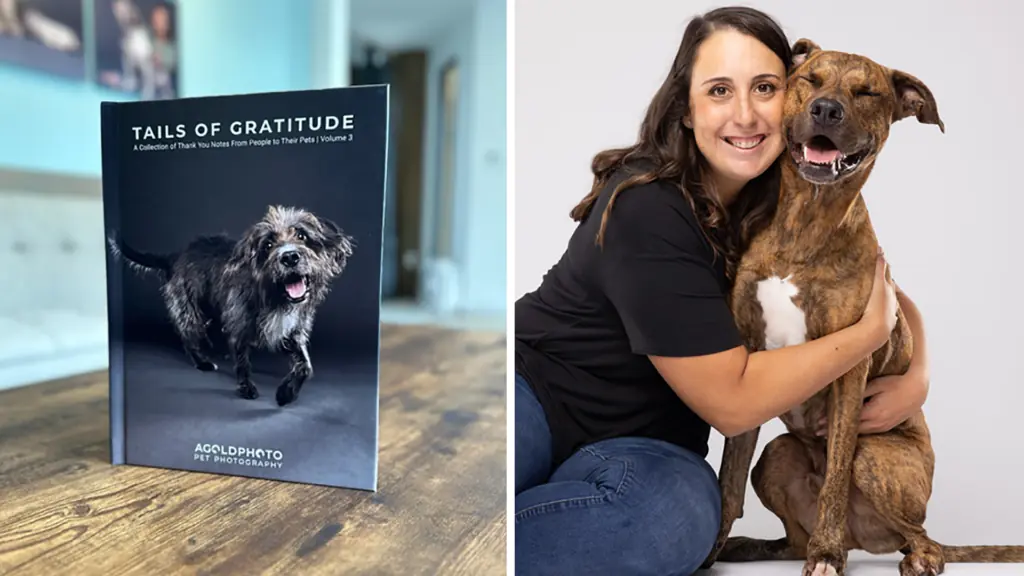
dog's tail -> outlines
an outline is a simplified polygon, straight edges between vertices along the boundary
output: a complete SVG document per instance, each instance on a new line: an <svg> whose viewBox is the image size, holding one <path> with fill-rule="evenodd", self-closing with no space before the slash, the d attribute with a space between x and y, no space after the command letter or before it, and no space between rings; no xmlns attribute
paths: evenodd
<svg viewBox="0 0 1024 576"><path fill-rule="evenodd" d="M112 231L107 238L110 249L115 258L125 261L133 270L142 274L157 273L165 281L169 278L173 259L170 255L147 253L136 250L125 244L118 236L116 232Z"/></svg>
<svg viewBox="0 0 1024 576"><path fill-rule="evenodd" d="M968 546L953 546L941 545L946 563L1024 563L1024 546L1008 546L990 545Z"/></svg>

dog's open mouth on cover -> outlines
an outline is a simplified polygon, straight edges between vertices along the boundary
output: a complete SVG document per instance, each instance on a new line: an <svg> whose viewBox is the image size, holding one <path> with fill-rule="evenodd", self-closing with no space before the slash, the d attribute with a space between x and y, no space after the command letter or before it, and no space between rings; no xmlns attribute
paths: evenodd
<svg viewBox="0 0 1024 576"><path fill-rule="evenodd" d="M302 302L307 298L308 290L307 278L300 274L290 274L282 281L285 298L292 303L298 303Z"/></svg>
<svg viewBox="0 0 1024 576"><path fill-rule="evenodd" d="M870 144L852 152L843 152L831 138L821 134L817 134L801 143L790 140L790 152L798 167L800 175L805 179L816 184L826 184L834 182L855 171L870 152Z"/></svg>

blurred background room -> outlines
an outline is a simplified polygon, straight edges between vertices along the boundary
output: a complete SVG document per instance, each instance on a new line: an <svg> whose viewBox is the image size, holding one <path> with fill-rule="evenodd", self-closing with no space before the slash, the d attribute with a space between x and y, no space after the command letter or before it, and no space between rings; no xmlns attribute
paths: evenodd
<svg viewBox="0 0 1024 576"><path fill-rule="evenodd" d="M506 9L504 0L0 0L0 389L107 368L105 261L101 190L100 101L158 99L391 83L391 131L382 279L382 323L429 323L450 327L504 331L506 302L506 72L505 63Z"/></svg>

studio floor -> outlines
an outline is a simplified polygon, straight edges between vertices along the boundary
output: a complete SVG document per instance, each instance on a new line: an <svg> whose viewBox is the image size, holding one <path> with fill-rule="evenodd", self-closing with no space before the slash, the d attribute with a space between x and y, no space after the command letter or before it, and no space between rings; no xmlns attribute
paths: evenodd
<svg viewBox="0 0 1024 576"><path fill-rule="evenodd" d="M222 361L218 372L201 372L192 367L178 348L131 343L126 349L126 378L134 383L125 392L126 451L130 462L135 464L218 473L224 472L312 483L371 489L376 475L378 390L376 373L371 364L348 364L313 351L316 372L295 402L282 409L275 402L275 390L289 366L278 357L269 357L264 363L253 358L253 381L260 392L259 398L247 401L237 397L235 379L230 363ZM282 450L287 465L280 470L194 460L196 444L211 444Z"/></svg>
<svg viewBox="0 0 1024 576"><path fill-rule="evenodd" d="M766 562L764 563L734 564L719 563L708 570L698 571L695 576L800 576L803 562ZM854 552L849 555L846 576L896 576L900 573L898 567L902 555L874 556L859 552ZM1024 573L1024 566L1011 564L992 565L974 564L947 564L944 576L1019 576Z"/></svg>

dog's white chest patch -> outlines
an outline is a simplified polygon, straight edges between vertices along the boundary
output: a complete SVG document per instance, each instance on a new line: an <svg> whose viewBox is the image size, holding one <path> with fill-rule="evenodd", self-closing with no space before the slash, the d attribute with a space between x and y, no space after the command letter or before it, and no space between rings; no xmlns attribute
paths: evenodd
<svg viewBox="0 0 1024 576"><path fill-rule="evenodd" d="M806 341L806 318L804 312L792 300L800 291L791 281L792 275L782 278L774 276L758 281L756 295L760 304L765 324L765 347L769 350L787 346L802 344Z"/></svg>
<svg viewBox="0 0 1024 576"><path fill-rule="evenodd" d="M264 339L269 347L274 348L280 346L284 339L289 335L297 328L299 321L299 315L297 311L292 310L288 312L275 312L268 315L261 324L262 331Z"/></svg>
<svg viewBox="0 0 1024 576"><path fill-rule="evenodd" d="M765 327L765 346L768 350L805 343L807 330L805 313L796 304L793 299L800 291L791 281L792 275L782 278L774 276L758 281L756 296L761 306ZM789 412L794 427L803 428L805 424L801 407L797 406Z"/></svg>

